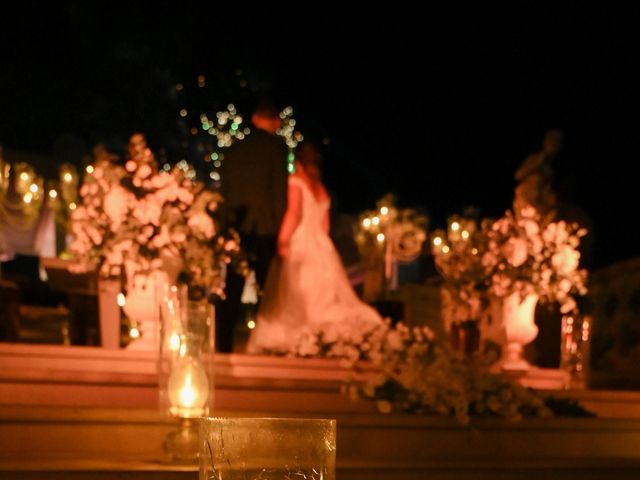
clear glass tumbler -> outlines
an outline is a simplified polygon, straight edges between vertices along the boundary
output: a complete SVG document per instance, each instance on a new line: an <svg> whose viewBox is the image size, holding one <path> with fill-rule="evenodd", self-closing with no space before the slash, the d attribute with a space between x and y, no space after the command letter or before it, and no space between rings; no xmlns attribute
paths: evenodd
<svg viewBox="0 0 640 480"><path fill-rule="evenodd" d="M200 480L277 480L294 479L317 480L335 480L336 434L336 421L329 419L255 418L216 418L210 417L200 419Z"/></svg>

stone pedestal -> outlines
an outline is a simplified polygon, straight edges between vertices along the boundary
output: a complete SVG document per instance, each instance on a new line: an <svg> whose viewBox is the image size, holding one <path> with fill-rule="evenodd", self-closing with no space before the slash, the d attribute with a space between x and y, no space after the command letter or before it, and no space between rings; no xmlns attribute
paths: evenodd
<svg viewBox="0 0 640 480"><path fill-rule="evenodd" d="M121 316L121 312L117 302L117 296L121 291L120 281L108 279L100 279L98 282L98 295L99 317L101 344L103 348L112 349L120 349Z"/></svg>

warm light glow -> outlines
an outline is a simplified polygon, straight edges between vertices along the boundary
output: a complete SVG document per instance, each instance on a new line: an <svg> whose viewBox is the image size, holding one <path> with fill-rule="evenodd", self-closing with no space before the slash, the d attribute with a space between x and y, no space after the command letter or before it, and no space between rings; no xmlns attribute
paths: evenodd
<svg viewBox="0 0 640 480"><path fill-rule="evenodd" d="M33 196L31 192L27 192L23 197L23 199L26 204L30 204L33 198Z"/></svg>
<svg viewBox="0 0 640 480"><path fill-rule="evenodd" d="M371 225L371 219L369 218L365 218L362 223L364 227L368 229Z"/></svg>
<svg viewBox="0 0 640 480"><path fill-rule="evenodd" d="M20 175L20 180L24 181L25 183L29 178L29 177L28 173L24 172L23 171Z"/></svg>
<svg viewBox="0 0 640 480"><path fill-rule="evenodd" d="M57 198L57 191L54 189L53 189L49 191L49 194L50 198L54 199Z"/></svg>
<svg viewBox="0 0 640 480"><path fill-rule="evenodd" d="M29 188L32 193L36 193L38 190L38 186L35 184L31 184Z"/></svg>
<svg viewBox="0 0 640 480"><path fill-rule="evenodd" d="M69 209L71 210L75 210L77 207L77 206L75 202L71 202L69 205Z"/></svg>
<svg viewBox="0 0 640 480"><path fill-rule="evenodd" d="M389 211L388 207L384 206L380 208L380 211L381 215L386 216L389 212Z"/></svg>
<svg viewBox="0 0 640 480"><path fill-rule="evenodd" d="M461 233L461 237L466 240L467 239L468 239L470 235L468 231L467 230L463 230Z"/></svg>
<svg viewBox="0 0 640 480"><path fill-rule="evenodd" d="M247 322L247 325L249 329L254 329L256 325L255 321L251 320Z"/></svg>
<svg viewBox="0 0 640 480"><path fill-rule="evenodd" d="M126 298L124 294L125 293L119 292L121 293L118 293L116 298L117 300L117 305L120 307L124 307L126 302Z"/></svg>
<svg viewBox="0 0 640 480"><path fill-rule="evenodd" d="M130 328L129 334L132 339L136 339L140 337L140 333L139 329L135 326L134 326Z"/></svg>
<svg viewBox="0 0 640 480"><path fill-rule="evenodd" d="M460 229L460 224L457 222L453 222L451 225L451 227L452 231L456 232L457 231Z"/></svg>
<svg viewBox="0 0 640 480"><path fill-rule="evenodd" d="M471 252L472 252L473 255L477 255L478 253L478 249L476 248L472 248Z"/></svg>
<svg viewBox="0 0 640 480"><path fill-rule="evenodd" d="M446 254L447 253L448 253L450 249L449 246L445 245L442 248L442 252Z"/></svg>
<svg viewBox="0 0 640 480"><path fill-rule="evenodd" d="M378 225L380 222L380 218L376 216L375 215L372 219L373 226L374 225Z"/></svg>
<svg viewBox="0 0 640 480"><path fill-rule="evenodd" d="M441 237L440 236L436 236L433 240L433 244L436 246L440 246L441 245L443 241Z"/></svg>
<svg viewBox="0 0 640 480"><path fill-rule="evenodd" d="M68 183L72 181L73 179L73 177L71 173L67 172L63 175L63 180Z"/></svg>
<svg viewBox="0 0 640 480"><path fill-rule="evenodd" d="M88 165L86 168L86 171L88 174L92 174L94 171L94 167L92 165Z"/></svg>
<svg viewBox="0 0 640 480"><path fill-rule="evenodd" d="M172 351L176 351L179 349L180 345L180 337L178 333L173 333L170 338L169 343L169 349Z"/></svg>
<svg viewBox="0 0 640 480"><path fill-rule="evenodd" d="M384 242L385 238L385 235L382 233L378 233L376 237L377 241L381 243Z"/></svg>
<svg viewBox="0 0 640 480"><path fill-rule="evenodd" d="M174 367L168 381L168 392L172 414L186 418L201 416L205 413L205 406L207 401L209 390L209 384L205 370L201 363L193 359L188 359L181 365Z"/></svg>
<svg viewBox="0 0 640 480"><path fill-rule="evenodd" d="M186 109L181 109L179 113L180 116L183 117L183 118L187 116L188 112Z"/></svg>

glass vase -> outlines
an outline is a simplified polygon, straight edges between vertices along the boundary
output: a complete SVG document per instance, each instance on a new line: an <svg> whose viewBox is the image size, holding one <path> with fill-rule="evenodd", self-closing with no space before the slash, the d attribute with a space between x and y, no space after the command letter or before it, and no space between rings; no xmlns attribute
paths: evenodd
<svg viewBox="0 0 640 480"><path fill-rule="evenodd" d="M245 480L250 479L273 480L291 479L326 480L335 480L336 436L336 420L324 419L250 418L202 418L200 422L200 480Z"/></svg>

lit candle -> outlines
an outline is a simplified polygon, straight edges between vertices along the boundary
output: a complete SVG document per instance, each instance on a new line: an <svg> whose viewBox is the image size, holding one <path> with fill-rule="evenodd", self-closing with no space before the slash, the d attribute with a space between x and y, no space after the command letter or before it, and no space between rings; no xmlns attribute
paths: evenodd
<svg viewBox="0 0 640 480"><path fill-rule="evenodd" d="M209 384L205 370L202 364L193 358L188 358L174 366L168 381L168 392L171 405L170 411L174 415L186 418L200 416L204 414L209 392Z"/></svg>

